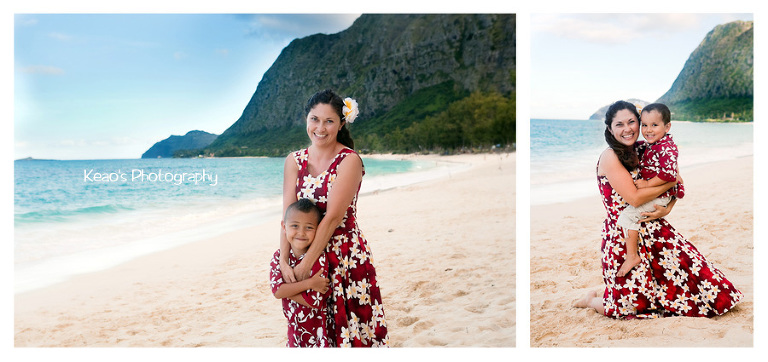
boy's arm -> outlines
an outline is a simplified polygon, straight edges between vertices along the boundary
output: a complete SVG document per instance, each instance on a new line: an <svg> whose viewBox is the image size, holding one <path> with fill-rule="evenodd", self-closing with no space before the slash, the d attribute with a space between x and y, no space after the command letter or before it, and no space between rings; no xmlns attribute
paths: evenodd
<svg viewBox="0 0 768 362"><path fill-rule="evenodd" d="M660 186L668 182L670 182L662 179L657 176L654 176L654 177L648 180L644 180L640 179L635 181L635 184L638 189L641 188L653 187Z"/></svg>
<svg viewBox="0 0 768 362"><path fill-rule="evenodd" d="M284 283L278 287L274 294L275 298L281 299L284 298L289 298L292 296L300 294L306 290L311 289L309 286L311 279L307 279L299 282L291 283Z"/></svg>
<svg viewBox="0 0 768 362"><path fill-rule="evenodd" d="M304 291L314 290L324 294L328 289L329 280L320 274L317 274L312 277L299 282L291 283L283 283L275 290L274 295L277 299L287 298L295 301L310 308L318 308L318 306L309 305L302 294Z"/></svg>
<svg viewBox="0 0 768 362"><path fill-rule="evenodd" d="M293 300L305 306L312 308L305 300L302 294L305 290L318 286L312 284L317 282L316 278L310 278L303 282L285 283L280 267L281 252L279 248L273 256L270 265L270 284L273 295L278 299L282 299L285 298Z"/></svg>
<svg viewBox="0 0 768 362"><path fill-rule="evenodd" d="M295 301L300 304L308 307L313 308L304 299L301 293L308 289L307 286L312 279L307 279L301 282L289 283L285 283L278 287L274 294L275 298L280 299L286 298Z"/></svg>

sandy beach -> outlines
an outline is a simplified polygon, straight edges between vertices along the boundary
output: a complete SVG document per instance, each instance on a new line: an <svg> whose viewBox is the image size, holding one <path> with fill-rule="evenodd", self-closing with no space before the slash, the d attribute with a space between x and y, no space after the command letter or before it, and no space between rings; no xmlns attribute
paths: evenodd
<svg viewBox="0 0 768 362"><path fill-rule="evenodd" d="M686 195L667 217L670 223L690 241L745 294L745 299L730 312L712 319L676 317L653 320L616 320L600 315L591 309L572 308L572 303L590 290L603 290L600 261L600 229L605 213L595 184L594 197L571 202L531 207L530 252L530 301L531 347L752 347L754 327L753 230L753 157L743 157L735 160L697 166L681 170L686 186Z"/></svg>
<svg viewBox="0 0 768 362"><path fill-rule="evenodd" d="M392 347L460 346L465 347L514 347L515 340L515 153L447 156L406 156L469 163L470 169L435 180L362 195L358 202L358 221L371 246L382 292ZM268 283L268 263L278 244L279 216L266 223L242 228L219 236L141 257L107 270L81 275L56 285L15 295L14 316L14 347L283 347L286 342L286 323L279 301L272 296ZM737 285L747 286L738 278Z"/></svg>

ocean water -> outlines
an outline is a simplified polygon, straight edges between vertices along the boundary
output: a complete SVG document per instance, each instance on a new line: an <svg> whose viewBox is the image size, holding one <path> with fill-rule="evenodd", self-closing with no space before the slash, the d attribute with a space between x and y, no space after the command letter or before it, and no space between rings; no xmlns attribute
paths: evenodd
<svg viewBox="0 0 768 362"><path fill-rule="evenodd" d="M595 175L597 162L600 154L607 147L604 137L604 122L597 120L557 120L531 119L530 128L530 158L531 204L536 205L569 201L597 194ZM701 166L708 163L753 155L753 123L702 123L673 121L670 132L679 148L679 166L684 177L686 168Z"/></svg>
<svg viewBox="0 0 768 362"><path fill-rule="evenodd" d="M224 233L240 227L257 224L280 214L284 158L229 158L225 159L148 159L68 161L24 160L14 161L14 236L15 292L21 292L53 284L77 274L104 269L142 255ZM442 173L454 171L463 166L438 162L387 160L364 158L366 173L361 194L437 177Z"/></svg>

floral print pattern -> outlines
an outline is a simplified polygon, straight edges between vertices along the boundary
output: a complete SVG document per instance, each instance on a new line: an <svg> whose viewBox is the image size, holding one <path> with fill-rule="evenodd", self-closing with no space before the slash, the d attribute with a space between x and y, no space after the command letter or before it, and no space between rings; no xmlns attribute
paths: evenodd
<svg viewBox="0 0 768 362"><path fill-rule="evenodd" d="M283 311L288 322L287 337L288 335L287 347L331 347L331 341L328 336L327 321L328 311L326 302L329 292L323 293L311 290L300 293L303 298L312 308L302 305L295 301L288 298L282 298ZM273 295L284 282L280 268L280 250L278 249L274 254L270 264L270 284ZM324 278L328 276L328 266L326 254L322 253L313 266L311 276L320 273ZM303 256L297 258L291 251L288 260L292 267L298 265Z"/></svg>
<svg viewBox="0 0 768 362"><path fill-rule="evenodd" d="M640 177L646 181L656 176L665 181L672 182L677 179L678 163L678 148L674 142L671 134L667 134L656 142L651 144L645 143L645 145L639 148L640 154ZM684 198L684 185L680 182L658 197L674 196L679 199Z"/></svg>
<svg viewBox="0 0 768 362"><path fill-rule="evenodd" d="M326 248L330 270L331 288L329 304L328 330L335 346L344 347L382 347L388 344L387 326L380 292L376 277L372 254L367 242L356 221L357 192ZM296 185L297 198L307 198L315 202L324 213L327 208L327 196L337 177L337 168L343 159L349 155L358 156L352 149L345 148L336 155L328 169L315 177L308 172L308 148L293 153L299 169Z"/></svg>
<svg viewBox="0 0 768 362"><path fill-rule="evenodd" d="M598 176L598 185L607 214L602 227L602 259L603 279L606 286L603 298L604 314L616 318L655 318L669 316L711 317L723 314L734 307L743 297L742 293L686 239L663 218L641 223L638 248L642 261L624 277L617 276L617 271L624 261L626 253L626 247L621 227L616 224L620 212L628 205L611 186L606 176ZM639 171L631 173L636 180L639 176Z"/></svg>

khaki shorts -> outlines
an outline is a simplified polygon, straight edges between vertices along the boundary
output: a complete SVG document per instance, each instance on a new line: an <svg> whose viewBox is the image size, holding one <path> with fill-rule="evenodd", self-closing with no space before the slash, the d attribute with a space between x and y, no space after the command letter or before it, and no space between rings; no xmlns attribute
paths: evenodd
<svg viewBox="0 0 768 362"><path fill-rule="evenodd" d="M640 214L646 212L651 212L656 211L655 205L667 206L671 200L672 196L666 196L668 197L658 198L636 207L629 205L622 211L617 221L618 225L625 229L635 230L639 230L639 221L645 217Z"/></svg>

